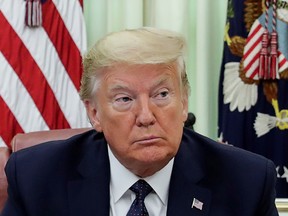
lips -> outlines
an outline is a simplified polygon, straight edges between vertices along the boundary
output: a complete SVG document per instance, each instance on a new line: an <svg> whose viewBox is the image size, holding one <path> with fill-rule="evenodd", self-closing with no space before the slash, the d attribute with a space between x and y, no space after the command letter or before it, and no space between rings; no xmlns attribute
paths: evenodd
<svg viewBox="0 0 288 216"><path fill-rule="evenodd" d="M160 140L160 137L150 136L148 137L144 137L136 140L134 143L139 144L144 144L142 145L146 144L146 145L150 144L154 144Z"/></svg>

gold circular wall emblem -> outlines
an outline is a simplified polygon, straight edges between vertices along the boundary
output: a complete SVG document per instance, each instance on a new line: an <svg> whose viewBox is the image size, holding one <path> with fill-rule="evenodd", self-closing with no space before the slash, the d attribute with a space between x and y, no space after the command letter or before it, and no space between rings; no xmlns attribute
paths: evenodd
<svg viewBox="0 0 288 216"><path fill-rule="evenodd" d="M281 20L287 23L288 23L288 0L278 0L277 7L277 17Z"/></svg>

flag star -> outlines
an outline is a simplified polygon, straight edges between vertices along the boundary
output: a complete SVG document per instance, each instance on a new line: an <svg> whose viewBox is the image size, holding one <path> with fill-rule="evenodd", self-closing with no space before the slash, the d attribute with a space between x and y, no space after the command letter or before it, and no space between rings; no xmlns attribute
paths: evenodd
<svg viewBox="0 0 288 216"><path fill-rule="evenodd" d="M221 132L219 138L218 136L218 140L219 142L223 142L223 132Z"/></svg>
<svg viewBox="0 0 288 216"><path fill-rule="evenodd" d="M277 166L276 169L277 174L277 178L281 178L280 174L279 173L279 168L281 167Z"/></svg>
<svg viewBox="0 0 288 216"><path fill-rule="evenodd" d="M284 168L284 174L280 177L282 178L286 178L287 184L288 182L288 169L285 165L283 168Z"/></svg>
<svg viewBox="0 0 288 216"><path fill-rule="evenodd" d="M221 132L220 136L218 138L218 142L223 143L221 144L226 144L231 145L227 142L228 141L224 142L223 133Z"/></svg>

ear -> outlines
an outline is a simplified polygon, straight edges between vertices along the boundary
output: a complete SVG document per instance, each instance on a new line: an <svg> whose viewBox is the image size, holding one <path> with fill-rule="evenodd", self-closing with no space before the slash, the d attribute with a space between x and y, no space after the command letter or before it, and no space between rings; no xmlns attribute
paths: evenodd
<svg viewBox="0 0 288 216"><path fill-rule="evenodd" d="M99 115L98 111L97 106L93 101L89 100L85 100L84 103L88 117L90 121L90 122L95 130L99 132L102 132L102 128L100 122Z"/></svg>
<svg viewBox="0 0 288 216"><path fill-rule="evenodd" d="M182 113L182 119L184 123L187 119L188 117L188 97L186 96L184 96L182 100L182 104L183 108Z"/></svg>

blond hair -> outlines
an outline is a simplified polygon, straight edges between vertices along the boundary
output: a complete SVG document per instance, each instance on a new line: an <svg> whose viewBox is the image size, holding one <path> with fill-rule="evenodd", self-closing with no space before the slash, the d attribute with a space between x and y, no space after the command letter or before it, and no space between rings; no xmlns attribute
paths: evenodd
<svg viewBox="0 0 288 216"><path fill-rule="evenodd" d="M174 32L148 27L144 27L142 28L111 33L97 42L83 58L83 66L84 70L81 81L80 96L82 100L90 100L95 93L100 84L100 80L99 76L100 72L107 67L113 66L117 63L125 63L129 65L138 64L170 64L176 62L181 76L181 85L184 93L188 96L190 89L189 83L187 77L184 59L185 41L182 36Z"/></svg>

